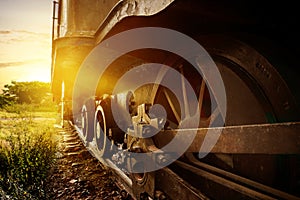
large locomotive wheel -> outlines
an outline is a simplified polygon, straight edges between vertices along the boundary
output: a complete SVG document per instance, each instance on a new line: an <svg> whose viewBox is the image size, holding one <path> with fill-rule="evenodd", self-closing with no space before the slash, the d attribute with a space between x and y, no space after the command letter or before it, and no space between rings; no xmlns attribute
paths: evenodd
<svg viewBox="0 0 300 200"><path fill-rule="evenodd" d="M227 112L225 120L225 126L268 123L288 121L293 121L299 119L299 113L294 98L285 82L276 70L276 66L271 64L263 55L259 53L253 48L239 41L229 37L219 36L199 37L199 42L211 55L218 67L225 85L227 100ZM187 96L183 97L184 101L184 108L180 108L178 101L173 93L161 86L155 89L152 93L153 104L159 104L163 105L167 112L168 128L177 128L181 122L180 116L193 120L193 115L192 111L199 105L201 119L199 123L199 127L207 127L210 122L213 127L214 125L213 121L219 116L218 108L211 108L211 102L216 101L213 96L209 95L208 88L201 76L195 69L182 59L180 59L172 66L188 79L198 97L198 105L189 101ZM290 170L283 161L289 162L288 156L282 160L282 156L239 154L241 155L223 154L211 154L200 160L262 183L282 189L288 189L290 183L289 178L293 172L288 170ZM182 94L185 95L185 87L182 83ZM161 143L153 138L156 144ZM284 170L284 173L278 170Z"/></svg>
<svg viewBox="0 0 300 200"><path fill-rule="evenodd" d="M83 135L84 139L88 133L88 113L86 105L83 105L81 111L81 128Z"/></svg>
<svg viewBox="0 0 300 200"><path fill-rule="evenodd" d="M99 152L99 156L103 157L108 151L107 144L107 126L104 111L101 105L98 105L95 112L95 119L94 126L95 124L94 132L96 140L96 144Z"/></svg>
<svg viewBox="0 0 300 200"><path fill-rule="evenodd" d="M94 101L93 99L89 99L82 105L81 112L81 116L80 114L81 120L81 129L83 136L84 141L87 142L91 142L93 138L94 128L94 115L93 115L95 107Z"/></svg>
<svg viewBox="0 0 300 200"><path fill-rule="evenodd" d="M98 155L101 157L107 157L109 156L111 140L112 138L113 137L109 136L109 132L110 128L112 128L114 124L112 119L110 98L103 98L103 99L99 101L96 108L94 120L94 136L96 140L96 144L98 149Z"/></svg>

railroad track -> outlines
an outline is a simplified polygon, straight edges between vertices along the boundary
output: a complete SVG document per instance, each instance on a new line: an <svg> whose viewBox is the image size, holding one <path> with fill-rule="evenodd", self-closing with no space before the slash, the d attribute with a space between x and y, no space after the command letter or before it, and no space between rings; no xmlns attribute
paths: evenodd
<svg viewBox="0 0 300 200"><path fill-rule="evenodd" d="M171 200L184 199L194 200L205 199L296 199L300 199L299 197L290 194L260 183L210 165L200 161L194 153L185 153L182 157L168 166L156 171L143 174L138 174L142 180L144 176L149 176L155 180L154 184L155 188L154 188L155 199L167 199ZM71 131L74 137L81 139L81 141L93 156L111 170L116 180L116 183L120 190L127 191L130 196L134 197L134 199L152 199L145 193L140 193L139 189L139 185L133 175L129 173L116 164L112 159L100 157L96 152L97 147L86 143L84 139L82 139L82 132L78 127L69 122L69 132ZM134 196L139 192L140 196Z"/></svg>
<svg viewBox="0 0 300 200"><path fill-rule="evenodd" d="M115 184L114 179L111 175L110 171L94 157L90 153L81 141L75 129L69 124L66 122L64 128L57 126L57 133L59 137L59 151L57 157L57 162L48 181L50 185L49 192L52 199L76 199L81 200L91 199L98 200L96 199L133 200L126 191L121 189Z"/></svg>

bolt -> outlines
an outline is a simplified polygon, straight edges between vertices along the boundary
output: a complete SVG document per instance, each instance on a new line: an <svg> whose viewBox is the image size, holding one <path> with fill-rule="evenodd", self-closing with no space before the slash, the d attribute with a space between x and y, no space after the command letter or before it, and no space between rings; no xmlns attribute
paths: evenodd
<svg viewBox="0 0 300 200"><path fill-rule="evenodd" d="M167 198L163 192L158 190L156 191L155 192L155 199L158 200L167 200Z"/></svg>
<svg viewBox="0 0 300 200"><path fill-rule="evenodd" d="M164 154L160 154L157 156L157 160L158 164L162 165L166 163L168 161L166 157L167 156L162 155Z"/></svg>
<svg viewBox="0 0 300 200"><path fill-rule="evenodd" d="M122 197L122 199L125 199L123 200L128 199L128 193L124 190L123 189L120 193Z"/></svg>

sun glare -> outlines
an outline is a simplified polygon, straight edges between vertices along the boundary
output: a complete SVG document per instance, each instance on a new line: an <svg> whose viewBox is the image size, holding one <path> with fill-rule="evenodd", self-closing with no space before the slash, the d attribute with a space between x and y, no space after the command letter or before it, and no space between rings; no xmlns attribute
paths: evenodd
<svg viewBox="0 0 300 200"><path fill-rule="evenodd" d="M12 81L32 81L51 82L51 38L49 34L40 34L32 32L22 31L8 31L4 32L2 31L0 42L0 48L6 51L0 51L0 87L2 88L4 84L8 84Z"/></svg>
<svg viewBox="0 0 300 200"><path fill-rule="evenodd" d="M42 62L40 63L32 64L13 67L0 68L0 88L3 88L4 85L7 84L11 83L11 81L16 81L20 82L27 81L33 81L50 82L51 78L50 65L48 66L44 64L47 64Z"/></svg>
<svg viewBox="0 0 300 200"><path fill-rule="evenodd" d="M24 73L26 74L26 79L29 81L35 81L50 82L50 65L49 67L45 66L45 63L38 63L36 64L35 64L30 67L29 66L26 68L26 72L24 69ZM41 66L44 65L43 67Z"/></svg>

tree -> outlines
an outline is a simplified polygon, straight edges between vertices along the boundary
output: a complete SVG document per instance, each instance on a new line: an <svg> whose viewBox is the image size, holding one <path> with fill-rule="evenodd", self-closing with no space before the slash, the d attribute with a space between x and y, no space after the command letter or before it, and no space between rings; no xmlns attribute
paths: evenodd
<svg viewBox="0 0 300 200"><path fill-rule="evenodd" d="M7 95L1 94L0 95L0 108L2 108L6 105L11 105L14 101L15 100L11 97Z"/></svg>
<svg viewBox="0 0 300 200"><path fill-rule="evenodd" d="M3 92L2 96L7 98L11 101L13 101L20 104L26 103L27 104L39 104L48 97L50 93L50 83L41 82L37 81L29 82L20 82L12 81L11 84L8 84L4 86Z"/></svg>

